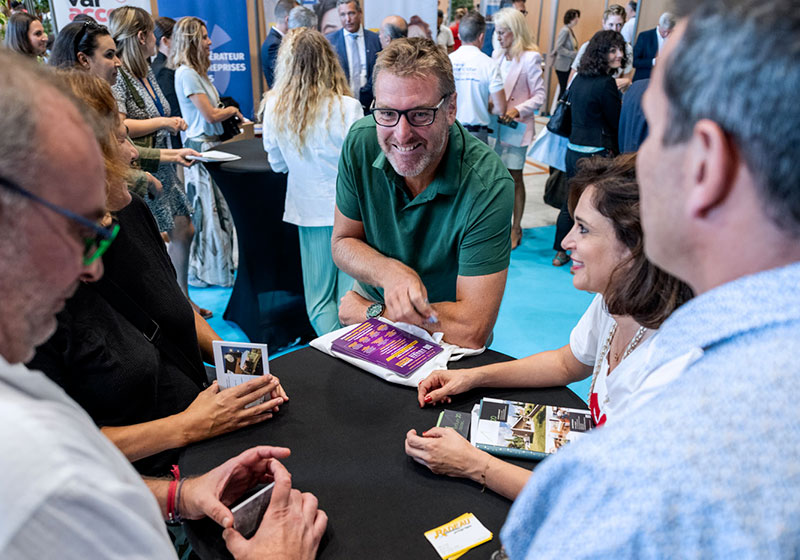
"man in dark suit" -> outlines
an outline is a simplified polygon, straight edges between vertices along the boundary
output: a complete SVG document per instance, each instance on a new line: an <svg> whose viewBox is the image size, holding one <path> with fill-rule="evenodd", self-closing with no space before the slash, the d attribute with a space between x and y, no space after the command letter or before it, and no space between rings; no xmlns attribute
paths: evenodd
<svg viewBox="0 0 800 560"><path fill-rule="evenodd" d="M378 34L363 28L362 24L363 14L359 0L337 0L337 8L343 28L326 36L331 43L338 56L354 95L359 99L365 111L369 110L373 100L372 76L377 54L382 49Z"/></svg>
<svg viewBox="0 0 800 560"><path fill-rule="evenodd" d="M665 12L660 16L658 26L652 29L643 32L639 35L634 48L634 52L633 65L636 70L634 78L634 81L645 79L649 79L656 59L666 39L670 34L675 26L675 18L672 14Z"/></svg>
<svg viewBox="0 0 800 560"><path fill-rule="evenodd" d="M263 72L269 89L273 89L274 79L274 71L276 64L278 52L283 35L288 31L288 22L289 14L293 8L299 5L296 0L278 0L274 12L276 22L269 32L261 48L261 63Z"/></svg>

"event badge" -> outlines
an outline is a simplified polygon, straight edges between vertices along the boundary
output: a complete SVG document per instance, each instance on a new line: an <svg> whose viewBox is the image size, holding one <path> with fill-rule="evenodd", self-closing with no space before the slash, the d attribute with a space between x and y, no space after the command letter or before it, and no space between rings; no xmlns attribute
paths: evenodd
<svg viewBox="0 0 800 560"><path fill-rule="evenodd" d="M441 526L426 532L425 536L434 547L442 559L449 560L455 560L473 548L493 539L493 534L471 513L467 513Z"/></svg>

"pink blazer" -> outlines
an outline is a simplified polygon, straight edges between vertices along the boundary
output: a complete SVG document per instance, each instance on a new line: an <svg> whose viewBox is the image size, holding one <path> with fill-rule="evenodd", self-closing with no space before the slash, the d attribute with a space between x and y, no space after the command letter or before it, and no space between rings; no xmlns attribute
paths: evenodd
<svg viewBox="0 0 800 560"><path fill-rule="evenodd" d="M530 145L535 135L535 126L534 113L543 104L545 97L545 89L541 65L543 57L536 51L524 51L518 60L512 60L508 73L504 82L504 89L509 107L515 107L521 115L515 120L526 124L527 128L524 139L524 145ZM505 53L499 48L494 54L494 59L497 64L501 63Z"/></svg>

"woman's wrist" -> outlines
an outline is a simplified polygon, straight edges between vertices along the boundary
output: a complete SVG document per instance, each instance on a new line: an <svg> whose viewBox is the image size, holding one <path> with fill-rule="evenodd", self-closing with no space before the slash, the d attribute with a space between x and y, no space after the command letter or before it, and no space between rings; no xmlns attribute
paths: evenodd
<svg viewBox="0 0 800 560"><path fill-rule="evenodd" d="M486 475L494 458L493 456L488 453L478 449L474 448L473 456L470 460L470 467L465 474L470 480L486 486Z"/></svg>

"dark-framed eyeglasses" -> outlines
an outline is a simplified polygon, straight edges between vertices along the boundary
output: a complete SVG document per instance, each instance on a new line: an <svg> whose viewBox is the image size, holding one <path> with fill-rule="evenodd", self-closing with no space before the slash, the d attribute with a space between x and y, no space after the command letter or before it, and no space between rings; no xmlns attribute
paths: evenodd
<svg viewBox="0 0 800 560"><path fill-rule="evenodd" d="M447 94L442 97L438 104L434 107L420 107L404 110L400 110L389 108L375 108L373 99L372 115L376 123L381 126L388 127L396 126L399 122L401 117L405 115L408 123L412 126L416 127L429 126L435 121L437 111L440 109L445 100L451 94Z"/></svg>
<svg viewBox="0 0 800 560"><path fill-rule="evenodd" d="M120 227L114 220L111 227L107 228L91 221L67 209L46 200L7 179L0 177L0 184L7 189L33 201L78 224L87 230L87 235L82 236L84 244L83 261L84 267L92 264L104 254L118 234Z"/></svg>

